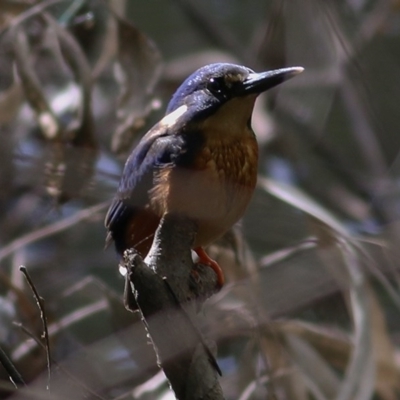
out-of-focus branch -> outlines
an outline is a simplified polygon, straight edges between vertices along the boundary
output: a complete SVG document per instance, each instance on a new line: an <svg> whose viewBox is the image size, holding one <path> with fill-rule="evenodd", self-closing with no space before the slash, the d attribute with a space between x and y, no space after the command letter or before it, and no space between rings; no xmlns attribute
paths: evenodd
<svg viewBox="0 0 400 400"><path fill-rule="evenodd" d="M55 114L46 98L40 82L34 69L34 67L30 61L30 51L27 36L22 30L17 28L16 26L12 42L14 50L15 59L18 70L18 74L21 80L22 85L24 89L24 93L28 102L34 111L36 116L36 119L45 139L50 140L57 140L61 137L63 130L59 120Z"/></svg>
<svg viewBox="0 0 400 400"><path fill-rule="evenodd" d="M108 206L108 202L104 202L82 210L68 217L49 225L43 227L18 238L4 247L0 251L0 261L14 252L23 247L45 238L75 225L81 221L87 219L92 218L99 212Z"/></svg>
<svg viewBox="0 0 400 400"><path fill-rule="evenodd" d="M60 364L50 355L52 364L67 377L85 391L92 396L91 398L99 400L106 400L102 397L93 390L85 383L83 379L79 378L62 365ZM46 350L46 345L37 337L24 326L18 322L13 324L20 329L24 333L29 337L32 347L36 346L45 350ZM51 326L49 326L49 333L51 329ZM56 323L57 327L58 329L58 323ZM93 305L91 308L93 309Z"/></svg>
<svg viewBox="0 0 400 400"><path fill-rule="evenodd" d="M174 0L185 13L192 23L199 31L215 45L228 50L240 59L243 59L245 55L245 48L235 37L229 30L216 20L212 14L205 12L201 6L199 6L200 2L196 2L185 0Z"/></svg>
<svg viewBox="0 0 400 400"><path fill-rule="evenodd" d="M144 261L130 250L125 253L125 265L128 271L127 277L130 288L127 293L127 302L132 307L139 307L143 321L152 341L160 365L168 378L177 398L181 400L210 399L216 400L224 398L216 375L220 372L213 355L197 327L199 303L216 291L216 274L209 268L198 266L194 275L190 249L196 232L195 224L179 216L167 215L161 222L148 257ZM133 294L135 299L129 298Z"/></svg>

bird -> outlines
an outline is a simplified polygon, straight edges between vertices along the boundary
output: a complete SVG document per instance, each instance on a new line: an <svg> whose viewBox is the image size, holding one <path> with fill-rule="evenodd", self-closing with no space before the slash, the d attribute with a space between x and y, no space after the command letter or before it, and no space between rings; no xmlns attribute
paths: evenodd
<svg viewBox="0 0 400 400"><path fill-rule="evenodd" d="M113 241L118 254L122 257L125 250L132 248L144 258L149 251L157 228L162 217L169 213L178 213L196 223L197 231L192 248L197 255L200 263L211 267L217 275L217 286L222 287L224 283L224 274L218 263L209 257L204 248L227 232L243 215L250 201L256 185L258 166L258 145L251 124L253 110L257 96L302 72L303 67L289 67L257 73L244 66L227 63L217 63L204 66L190 75L174 93L167 107L165 116L143 136L126 161L117 191L105 218L105 225L107 232L106 247Z"/></svg>

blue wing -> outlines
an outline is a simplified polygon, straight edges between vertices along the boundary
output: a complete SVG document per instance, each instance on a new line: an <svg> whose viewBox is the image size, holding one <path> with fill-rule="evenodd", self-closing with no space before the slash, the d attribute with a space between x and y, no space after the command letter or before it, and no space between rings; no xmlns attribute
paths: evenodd
<svg viewBox="0 0 400 400"><path fill-rule="evenodd" d="M183 136L176 133L171 134L169 129L161 124L158 124L149 131L141 140L129 157L125 165L122 175L117 193L109 209L105 219L105 225L108 231L106 242L106 247L113 239L118 252L122 253L126 248L124 243L125 239L125 233L127 225L136 212L144 209L149 202L149 192L152 187L158 171L164 167L174 164L181 154L185 152Z"/></svg>

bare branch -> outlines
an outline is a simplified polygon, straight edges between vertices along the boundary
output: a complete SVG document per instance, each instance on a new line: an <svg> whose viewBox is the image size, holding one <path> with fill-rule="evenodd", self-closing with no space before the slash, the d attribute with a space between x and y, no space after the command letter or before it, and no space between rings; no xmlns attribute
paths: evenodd
<svg viewBox="0 0 400 400"><path fill-rule="evenodd" d="M136 303L140 310L144 324L151 338L159 363L169 380L177 398L181 400L210 399L223 399L222 390L216 377L220 371L206 341L198 329L199 318L197 314L199 303L216 291L216 275L210 268L200 267L193 274L193 263L190 250L196 231L196 225L182 217L167 215L160 223L152 248L144 264L139 256L128 250L125 255L125 265L128 271L127 275ZM194 285L194 276L197 277Z"/></svg>

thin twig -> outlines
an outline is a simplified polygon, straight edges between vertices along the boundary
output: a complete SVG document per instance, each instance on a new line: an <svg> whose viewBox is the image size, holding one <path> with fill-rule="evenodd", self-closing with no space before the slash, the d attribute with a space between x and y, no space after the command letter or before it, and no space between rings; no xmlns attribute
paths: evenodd
<svg viewBox="0 0 400 400"><path fill-rule="evenodd" d="M20 270L24 275L32 291L40 311L40 316L42 321L43 327L43 338L45 343L45 347L47 360L47 364L48 380L46 389L50 392L51 370L51 362L50 347L46 313L44 300L39 294L25 266L20 266Z"/></svg>
<svg viewBox="0 0 400 400"><path fill-rule="evenodd" d="M108 305L106 300L100 300L71 312L62 318L60 320L49 325L49 336L53 337L58 334L62 331L83 320L89 316L93 316L95 314L103 311L107 309ZM13 352L13 358L17 360L21 359L27 355L31 351L35 350L35 343L28 342L24 342L15 348Z"/></svg>
<svg viewBox="0 0 400 400"><path fill-rule="evenodd" d="M174 0L190 19L192 23L196 26L198 30L202 32L212 43L228 50L238 57L239 59L243 59L245 54L244 47L235 37L232 33L218 22L212 15L201 8L202 2L194 2L186 0Z"/></svg>
<svg viewBox="0 0 400 400"><path fill-rule="evenodd" d="M109 202L104 202L80 211L73 215L55 223L46 226L17 239L5 246L0 251L0 261L21 248L59 232L69 228L81 221L89 218L98 212L104 209L108 206Z"/></svg>
<svg viewBox="0 0 400 400"><path fill-rule="evenodd" d="M300 252L306 251L311 249L315 249L317 246L317 239L313 237L310 237L292 246L287 247L276 251L265 256L261 258L259 262L260 268L266 268L282 262L296 255Z"/></svg>
<svg viewBox="0 0 400 400"><path fill-rule="evenodd" d="M26 385L21 375L3 349L0 346L0 363L2 364L9 376L10 380L17 389L21 387Z"/></svg>
<svg viewBox="0 0 400 400"><path fill-rule="evenodd" d="M69 378L74 382L80 387L85 390L97 399L100 400L107 400L95 392L67 369L61 365L52 357L51 358L52 364L65 374ZM14 323L14 325L20 329L24 333L33 340L37 343L37 345L45 349L45 345L27 328L20 323Z"/></svg>

